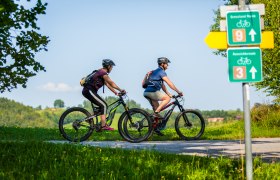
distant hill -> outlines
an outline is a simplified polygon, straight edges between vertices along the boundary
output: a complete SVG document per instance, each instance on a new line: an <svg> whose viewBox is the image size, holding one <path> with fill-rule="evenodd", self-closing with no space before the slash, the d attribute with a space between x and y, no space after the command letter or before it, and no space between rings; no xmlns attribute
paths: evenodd
<svg viewBox="0 0 280 180"><path fill-rule="evenodd" d="M9 99L5 98L0 98L0 126L27 127L39 127L52 128L57 126L58 118L59 120L60 113L55 115L51 112L44 112L47 110L37 110L31 107L32 106L27 106Z"/></svg>

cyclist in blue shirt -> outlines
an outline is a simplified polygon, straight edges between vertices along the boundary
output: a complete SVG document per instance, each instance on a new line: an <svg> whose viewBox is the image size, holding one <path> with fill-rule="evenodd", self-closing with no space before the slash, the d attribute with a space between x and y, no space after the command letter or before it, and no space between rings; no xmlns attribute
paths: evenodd
<svg viewBox="0 0 280 180"><path fill-rule="evenodd" d="M171 63L169 59L165 57L159 57L157 63L158 61L158 68L154 70L150 76L150 81L147 87L144 92L144 96L150 103L151 104L154 111L154 117L156 117L161 118L159 114L160 110L166 105L169 103L172 96L168 91L164 83L165 82L171 89L175 91L181 96L183 96L183 93L177 89L175 85L171 82L167 76L166 72L165 72L168 67L168 64ZM161 100L161 103L157 102ZM161 89L165 92L160 91ZM163 135L162 132L161 135Z"/></svg>

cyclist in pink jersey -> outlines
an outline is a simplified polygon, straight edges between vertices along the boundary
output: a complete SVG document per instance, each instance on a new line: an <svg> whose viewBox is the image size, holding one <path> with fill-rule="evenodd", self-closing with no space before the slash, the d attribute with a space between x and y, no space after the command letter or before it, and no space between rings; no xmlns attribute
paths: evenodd
<svg viewBox="0 0 280 180"><path fill-rule="evenodd" d="M82 93L84 97L86 97L89 101L98 106L99 106L101 112L100 113L102 130L114 130L114 128L109 127L111 126L106 125L107 103L97 94L98 90L105 85L116 95L118 95L117 89L121 93L125 94L125 90L122 89L117 86L110 78L108 74L112 71L113 67L115 64L112 60L108 59L103 59L102 64L103 68L100 69L94 74L92 82L95 82L84 86Z"/></svg>

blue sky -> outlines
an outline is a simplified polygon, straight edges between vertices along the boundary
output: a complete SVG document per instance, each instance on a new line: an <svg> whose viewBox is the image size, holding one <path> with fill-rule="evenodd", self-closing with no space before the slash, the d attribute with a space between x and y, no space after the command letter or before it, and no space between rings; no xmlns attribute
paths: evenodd
<svg viewBox="0 0 280 180"><path fill-rule="evenodd" d="M85 0L81 1L67 0L52 0L48 2L46 15L39 17L38 23L41 28L41 33L50 37L51 41L48 46L48 51L37 54L36 59L46 68L47 72L41 72L35 77L30 78L27 84L27 88L19 88L9 92L5 92L1 96L35 107L39 105L51 107L56 99L62 99L66 106L75 106L82 103L85 99L82 95L79 79L93 70L101 67L101 59L108 58L113 59L116 64L110 76L119 86L127 91L129 98L139 103L144 107L149 107L149 103L143 96L143 90L141 86L141 82L146 72L157 67L157 58L163 56L168 57L171 61L167 74L177 87L185 94L185 108L195 108L203 110L223 109L225 110L242 108L242 83L232 83L228 82L227 60L212 53L213 49L208 48L204 41L209 31L209 27L213 23L214 15L213 11L225 2L218 0L199 1L195 0L114 0ZM250 93L251 106L256 102L265 103L270 102L272 98L267 98L263 92L256 92L254 87L250 87ZM102 96L114 96L106 87L105 93L99 92Z"/></svg>

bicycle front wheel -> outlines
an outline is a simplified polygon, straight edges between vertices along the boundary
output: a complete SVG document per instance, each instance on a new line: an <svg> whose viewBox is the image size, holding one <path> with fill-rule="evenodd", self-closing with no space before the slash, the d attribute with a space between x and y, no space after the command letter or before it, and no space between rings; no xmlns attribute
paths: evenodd
<svg viewBox="0 0 280 180"><path fill-rule="evenodd" d="M93 131L93 119L88 117L92 116L91 115L87 110L79 107L74 107L66 110L61 116L59 122L59 129L62 136L66 139L70 141L77 142L85 141L89 138Z"/></svg>
<svg viewBox="0 0 280 180"><path fill-rule="evenodd" d="M120 118L118 124L118 129L121 136L126 140L130 142L137 143L143 141L147 139L151 136L153 131L152 124L152 123L148 114L143 110L135 108L134 108L127 111L129 112L124 112Z"/></svg>
<svg viewBox="0 0 280 180"><path fill-rule="evenodd" d="M196 140L200 138L203 134L205 129L205 123L204 119L201 114L197 111L193 110L185 110L185 111L180 113L177 117L175 121L175 128L177 133L181 139L188 140Z"/></svg>

